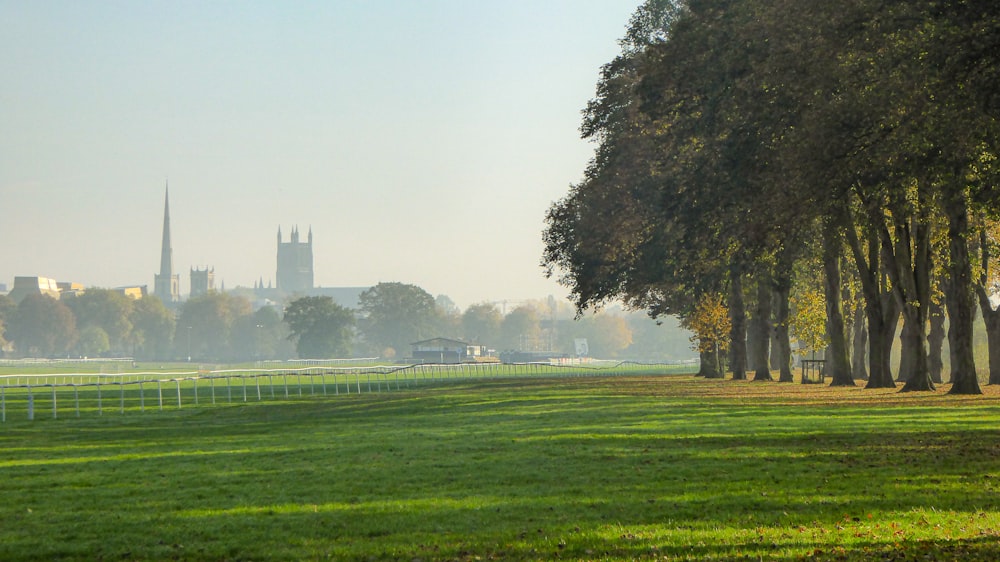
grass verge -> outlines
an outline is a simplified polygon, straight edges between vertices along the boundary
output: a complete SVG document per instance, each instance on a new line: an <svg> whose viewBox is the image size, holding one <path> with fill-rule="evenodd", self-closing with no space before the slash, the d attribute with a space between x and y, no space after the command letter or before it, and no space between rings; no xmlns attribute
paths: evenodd
<svg viewBox="0 0 1000 562"><path fill-rule="evenodd" d="M708 559L1000 559L1000 409L992 387L981 397L953 398L938 392L918 395L811 386L712 381L684 377L599 378L481 381L395 392L154 412L145 415L9 422L0 428L0 560L223 560Z"/></svg>

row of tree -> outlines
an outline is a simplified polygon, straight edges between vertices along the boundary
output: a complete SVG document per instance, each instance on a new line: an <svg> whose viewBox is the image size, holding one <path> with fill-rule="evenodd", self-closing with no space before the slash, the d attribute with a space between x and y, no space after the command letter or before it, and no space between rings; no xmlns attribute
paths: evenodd
<svg viewBox="0 0 1000 562"><path fill-rule="evenodd" d="M988 301L1000 192L997 188L1000 91L1000 4L983 0L832 0L824 3L789 0L648 0L633 14L619 56L603 67L596 98L587 106L581 133L598 146L582 181L548 211L543 262L568 287L579 310L619 300L653 315L673 314L683 317L699 336L704 375L721 376L725 357L734 377L769 379L772 348L781 379L789 380L794 303L811 303L810 294L823 294L822 324L833 385L855 384L847 333L856 310L867 340L867 387L895 387L888 353L901 318L902 357L897 375L907 391L932 389L939 380L946 316L953 393L980 393L972 347L977 294L990 337L990 382L1000 383L1000 320Z"/></svg>
<svg viewBox="0 0 1000 562"><path fill-rule="evenodd" d="M269 359L375 356L403 359L413 342L434 337L452 337L483 344L498 350L550 351L572 354L576 338L587 339L592 355L610 358L629 352L632 358L666 359L665 350L675 359L684 357L684 333L678 329L662 329L637 317L603 314L572 321L572 311L557 305L554 300L523 303L505 314L493 303L474 304L461 313L447 296L433 297L420 287L401 283L381 283L361 293L357 309L343 307L328 297L299 297L280 310L268 305L255 310L248 298L234 293L211 292L188 299L176 311L167 308L155 295L133 300L113 290L91 288L78 295L59 300L42 295L29 295L16 305L6 296L0 296L0 347L15 355L42 357L89 356L128 356L143 360L239 361Z"/></svg>
<svg viewBox="0 0 1000 562"><path fill-rule="evenodd" d="M0 349L23 356L46 357L73 355L94 356L110 354L160 356L168 349L174 332L174 314L163 305L159 298L147 296L135 301L116 291L94 288L82 294L61 300L40 294L28 295L16 305L9 297L0 295Z"/></svg>

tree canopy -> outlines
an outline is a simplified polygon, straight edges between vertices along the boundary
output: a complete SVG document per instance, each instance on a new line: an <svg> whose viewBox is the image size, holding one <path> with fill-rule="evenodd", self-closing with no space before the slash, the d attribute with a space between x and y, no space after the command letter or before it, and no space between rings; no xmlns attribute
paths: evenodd
<svg viewBox="0 0 1000 562"><path fill-rule="evenodd" d="M359 307L362 314L361 325L365 340L371 351L381 355L387 352L392 356L403 357L408 351L411 343L438 335L433 333L438 325L438 310L434 297L418 286L396 282L382 282L362 292L359 298Z"/></svg>
<svg viewBox="0 0 1000 562"><path fill-rule="evenodd" d="M289 338L295 342L296 350L300 358L322 358L345 357L349 354L353 337L354 315L350 310L335 303L331 297L324 296L302 297L291 302L285 310L283 320L289 326L290 334Z"/></svg>
<svg viewBox="0 0 1000 562"><path fill-rule="evenodd" d="M42 294L28 294L18 305L6 334L15 341L24 355L44 357L64 355L70 352L76 343L78 336L76 321L71 310L63 303Z"/></svg>
<svg viewBox="0 0 1000 562"><path fill-rule="evenodd" d="M548 210L542 263L569 288L579 311L618 300L654 315L677 314L704 328L705 303L729 299L729 338L748 345L732 345L734 366L750 360L760 378L776 358L783 381L788 377L791 299L797 261L818 254L824 275L828 340L836 384L851 384L840 274L844 256L851 256L864 300L870 345L868 386L893 386L888 349L899 317L904 321L905 390L932 389L923 327L929 320L933 284L944 286L951 327L952 393L979 392L972 353L973 285L970 244L977 214L997 215L1000 205L996 181L1000 8L989 2L841 0L828 2L693 0L686 2L647 0L632 19L620 55L602 69L595 99L586 107L581 133L598 144L582 181ZM723 330L701 330L718 342ZM767 349L773 334L777 343L769 360ZM934 247L935 231L947 242Z"/></svg>

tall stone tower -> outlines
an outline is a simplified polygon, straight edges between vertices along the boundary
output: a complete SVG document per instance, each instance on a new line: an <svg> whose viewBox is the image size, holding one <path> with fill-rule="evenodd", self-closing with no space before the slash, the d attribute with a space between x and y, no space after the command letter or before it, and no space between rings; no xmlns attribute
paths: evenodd
<svg viewBox="0 0 1000 562"><path fill-rule="evenodd" d="M209 269L207 267L203 270L196 268L191 268L190 273L190 296L195 297L215 290L214 277L214 268Z"/></svg>
<svg viewBox="0 0 1000 562"><path fill-rule="evenodd" d="M161 254L160 273L155 275L154 284L154 293L166 304L178 302L180 298L179 281L179 274L174 274L172 266L172 249L170 237L169 198L168 185L165 189L165 199Z"/></svg>
<svg viewBox="0 0 1000 562"><path fill-rule="evenodd" d="M277 270L276 279L277 289L287 294L299 292L306 292L312 289L314 280L312 247L313 235L310 227L307 242L300 242L298 228L294 226L288 243L283 242L280 225L277 235Z"/></svg>

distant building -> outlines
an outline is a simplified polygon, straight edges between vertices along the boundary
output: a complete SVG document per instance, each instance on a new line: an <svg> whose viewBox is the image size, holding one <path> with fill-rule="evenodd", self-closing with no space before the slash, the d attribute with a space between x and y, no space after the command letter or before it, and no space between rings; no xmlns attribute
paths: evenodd
<svg viewBox="0 0 1000 562"><path fill-rule="evenodd" d="M277 265L276 280L277 290L289 295L296 293L308 293L313 287L314 280L312 247L313 235L310 227L307 242L300 242L298 228L293 226L289 242L283 242L280 226L277 235Z"/></svg>
<svg viewBox="0 0 1000 562"><path fill-rule="evenodd" d="M165 188L165 199L161 254L160 272L154 277L154 293L166 304L177 303L180 299L179 274L173 274L172 259L172 249L170 235L169 196L168 188Z"/></svg>
<svg viewBox="0 0 1000 562"><path fill-rule="evenodd" d="M412 343L411 355L414 362L429 363L464 363L498 361L495 357L490 356L485 346L460 340L439 337Z"/></svg>
<svg viewBox="0 0 1000 562"><path fill-rule="evenodd" d="M195 267L190 270L190 297L194 297L215 290L214 272L214 268L210 269L206 267L203 271Z"/></svg>
<svg viewBox="0 0 1000 562"><path fill-rule="evenodd" d="M8 296L13 300L15 304L19 304L24 298L30 294L41 294L46 295L58 300L60 297L60 290L57 282L53 279L42 277L33 277L23 276L14 278L14 285Z"/></svg>
<svg viewBox="0 0 1000 562"><path fill-rule="evenodd" d="M5 283L0 283L0 293L6 293L8 289L7 288L7 284Z"/></svg>
<svg viewBox="0 0 1000 562"><path fill-rule="evenodd" d="M75 297L81 295L85 292L85 288L83 284L70 282L56 282L60 292L60 298L63 299Z"/></svg>
<svg viewBox="0 0 1000 562"><path fill-rule="evenodd" d="M280 226L277 233L277 271L275 284L270 279L265 283L263 277L253 283L252 292L256 307L265 306L281 306L298 297L329 297L337 304L349 309L358 309L360 295L371 287L318 287L314 285L313 256L313 234L310 227L305 241L300 240L300 235L297 227L293 227L288 242L283 240Z"/></svg>
<svg viewBox="0 0 1000 562"><path fill-rule="evenodd" d="M133 300L139 300L147 295L147 286L144 285L140 286L119 287L111 289Z"/></svg>

